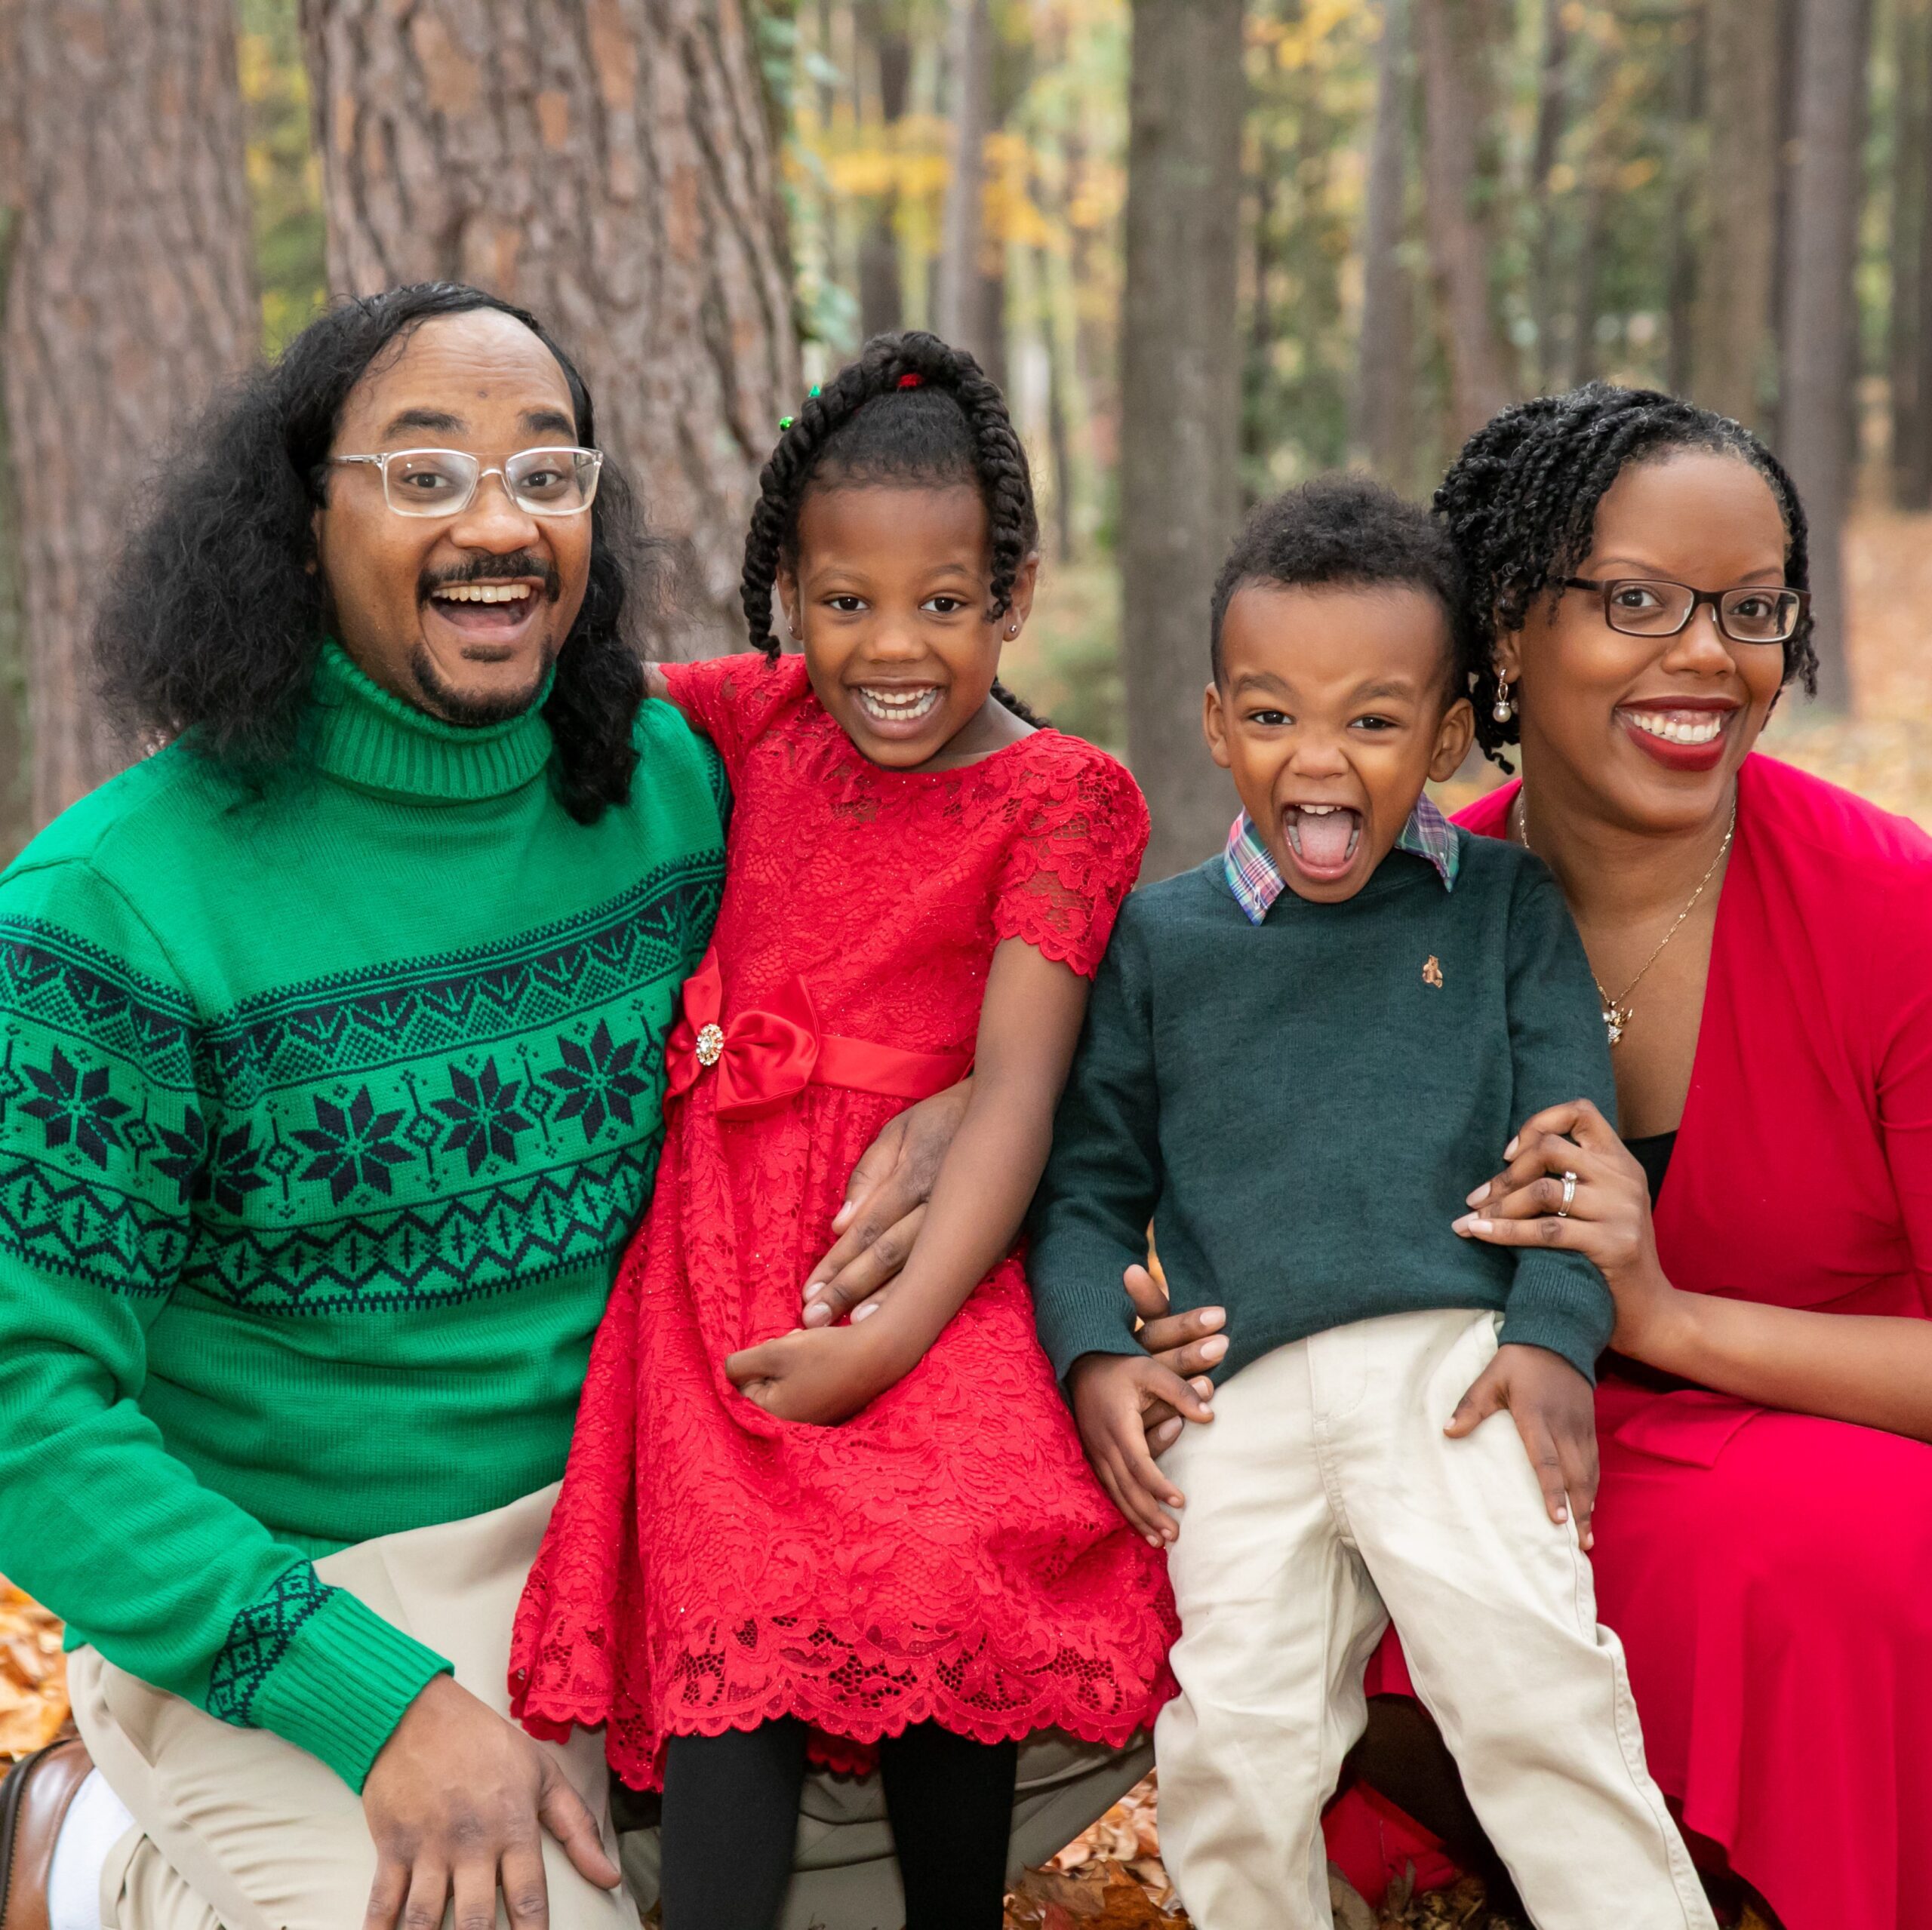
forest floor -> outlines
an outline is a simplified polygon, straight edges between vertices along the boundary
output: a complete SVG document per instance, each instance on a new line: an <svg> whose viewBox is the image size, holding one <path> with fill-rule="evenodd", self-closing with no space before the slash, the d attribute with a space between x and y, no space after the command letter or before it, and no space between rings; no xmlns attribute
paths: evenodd
<svg viewBox="0 0 1932 1930"><path fill-rule="evenodd" d="M1766 733L1766 748L1932 828L1932 517L1864 512L1854 523L1848 549L1854 608L1851 652L1857 708L1850 718L1817 718L1801 700L1786 700ZM1184 1930L1185 1922L1159 1860L1155 1783L1151 1777L1044 1870L1029 1873L1009 1904L1008 1930ZM1048 573L1036 622L1010 668L1014 684L1066 727L1118 747L1121 736L1118 668L1110 643L1116 620L1112 571L1071 567ZM0 1579L0 1766L49 1739L67 1715L59 1623ZM1393 1897L1379 1913L1350 1895L1337 1898L1341 1930L1509 1930L1508 1919L1488 1915L1478 1885L1468 1882L1448 1892ZM1444 788L1445 803L1461 804L1497 779L1487 773Z"/></svg>

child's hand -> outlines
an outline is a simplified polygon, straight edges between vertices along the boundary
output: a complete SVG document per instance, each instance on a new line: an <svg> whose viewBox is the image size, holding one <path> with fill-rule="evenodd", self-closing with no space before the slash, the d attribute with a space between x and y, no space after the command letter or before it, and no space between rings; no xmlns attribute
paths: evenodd
<svg viewBox="0 0 1932 1930"><path fill-rule="evenodd" d="M1535 1345L1505 1344L1462 1398L1444 1431L1453 1438L1465 1437L1489 1417L1505 1408L1510 1412L1541 1487L1552 1521L1561 1523L1574 1507L1580 1544L1586 1552L1593 1545L1592 1520L1599 1475L1592 1393L1589 1381L1574 1366L1553 1352Z"/></svg>
<svg viewBox="0 0 1932 1930"><path fill-rule="evenodd" d="M848 1327L796 1332L728 1356L724 1370L734 1386L749 1399L777 1418L817 1425L835 1425L856 1413L899 1378L879 1344L863 1331Z"/></svg>
<svg viewBox="0 0 1932 1930"><path fill-rule="evenodd" d="M1076 1419L1088 1458L1104 1488L1125 1518L1157 1547L1174 1541L1178 1526L1165 1508L1183 1507L1185 1497L1162 1473L1147 1449L1144 1415L1149 1407L1162 1403L1189 1420L1206 1423L1214 1418L1205 1396L1212 1388L1205 1380L1191 1384L1161 1364L1143 1356L1088 1354L1075 1362L1068 1376Z"/></svg>

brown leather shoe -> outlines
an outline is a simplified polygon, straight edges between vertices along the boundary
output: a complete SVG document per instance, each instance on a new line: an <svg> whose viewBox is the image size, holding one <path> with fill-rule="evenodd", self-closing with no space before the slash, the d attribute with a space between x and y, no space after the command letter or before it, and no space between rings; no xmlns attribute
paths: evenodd
<svg viewBox="0 0 1932 1930"><path fill-rule="evenodd" d="M47 1892L55 1842L73 1798L94 1766L78 1736L69 1735L21 1759L0 1785L0 1930L48 1930Z"/></svg>

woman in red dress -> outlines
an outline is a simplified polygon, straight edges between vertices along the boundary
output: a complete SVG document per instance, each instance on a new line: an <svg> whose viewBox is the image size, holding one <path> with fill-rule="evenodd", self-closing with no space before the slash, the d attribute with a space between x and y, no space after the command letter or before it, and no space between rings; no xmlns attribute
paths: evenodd
<svg viewBox="0 0 1932 1930"><path fill-rule="evenodd" d="M691 982L666 1054L672 1106L651 1215L625 1265L593 1354L564 1489L516 1621L511 1673L517 1713L538 1733L605 1722L608 1759L629 1783L662 1785L666 1930L762 1930L783 1901L807 1753L855 1769L878 1756L913 1928L998 1925L1017 1739L1046 1729L1120 1745L1166 1700L1172 1612L1161 1556L1129 1529L1094 1482L1038 1341L1014 1240L1038 1176L1087 992L1146 841L1146 809L1130 777L1103 752L1029 721L993 682L1000 646L1024 621L1037 558L1024 460L996 390L968 357L917 335L881 340L802 408L768 466L747 550L746 607L763 644L776 587L804 651L664 667L662 688L717 746L734 796L728 877L712 954ZM857 1157L905 1102L955 1083L971 1064L974 1090L906 1268L889 1294L846 1325L802 1295Z"/></svg>
<svg viewBox="0 0 1932 1930"><path fill-rule="evenodd" d="M1778 592L1805 585L1805 525L1783 472L1743 430L1678 401L1600 386L1510 410L1472 439L1437 499L1466 561L1475 607L1495 613L1494 670L1478 696L1491 748L1520 739L1523 775L1462 815L1470 828L1528 844L1563 884L1604 994L1623 1138L1584 1107L1533 1120L1462 1228L1472 1237L1574 1247L1598 1261L1617 1298L1618 1324L1597 1403L1601 1470L1593 1555L1600 1615L1623 1640L1651 1769L1684 1819L1792 1930L1903 1930L1925 1921L1924 1861L1932 1831L1932 841L1909 823L1752 749L1780 690L1812 668L1804 624L1779 644ZM1390 1644L1371 1674L1371 1689L1406 1691L1399 1650Z"/></svg>

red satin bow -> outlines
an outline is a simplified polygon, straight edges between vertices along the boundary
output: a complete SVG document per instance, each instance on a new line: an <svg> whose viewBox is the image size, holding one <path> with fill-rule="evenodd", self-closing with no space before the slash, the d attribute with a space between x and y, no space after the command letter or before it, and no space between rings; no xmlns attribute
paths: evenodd
<svg viewBox="0 0 1932 1930"><path fill-rule="evenodd" d="M715 1065L718 1083L717 1111L721 1117L746 1117L790 1099L810 1080L819 1057L820 1038L816 1015L804 985L795 979L768 999L766 1009L741 1012L727 1026L721 1024L722 981L715 953L709 951L683 988L683 1014L666 1040L669 1095L679 1096L694 1086L708 1063Z"/></svg>
<svg viewBox="0 0 1932 1930"><path fill-rule="evenodd" d="M722 1021L722 979L714 951L709 951L682 989L682 1013L666 1041L668 1093L673 1098L690 1091L707 1068L715 1068L718 1114L722 1117L747 1117L789 1100L811 1080L915 1102L940 1091L964 1077L971 1064L971 1053L922 1053L821 1033L809 991L797 978L768 995L764 1007L739 1013L728 1025Z"/></svg>

